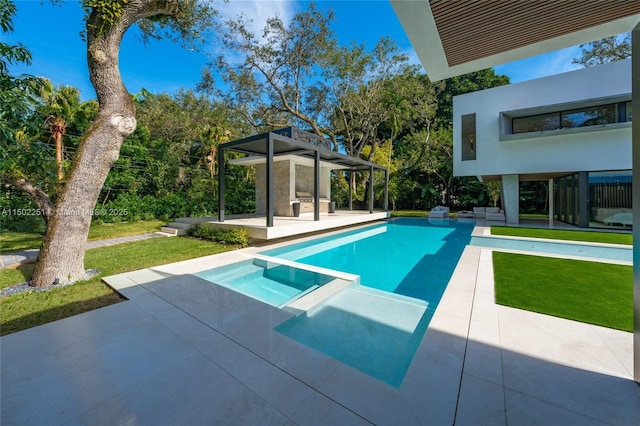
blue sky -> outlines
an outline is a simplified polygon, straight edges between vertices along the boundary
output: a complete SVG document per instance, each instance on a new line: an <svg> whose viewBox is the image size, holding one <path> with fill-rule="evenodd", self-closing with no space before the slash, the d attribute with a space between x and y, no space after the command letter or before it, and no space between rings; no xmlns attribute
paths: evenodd
<svg viewBox="0 0 640 426"><path fill-rule="evenodd" d="M30 67L18 65L9 68L13 74L26 73L47 77L55 84L67 84L79 88L83 99L94 98L95 94L89 80L86 62L86 46L78 34L83 29L82 10L78 1L63 1L54 6L49 2L18 0L16 4L18 9L14 22L15 32L2 35L2 41L12 44L22 42L32 53L33 61ZM151 41L146 47L137 39L135 27L126 34L121 47L120 58L121 72L127 89L132 93L138 93L142 87L153 93L172 93L181 88L194 88L199 80L201 70L208 60L204 53L190 52L169 41ZM389 36L418 64L417 58L388 0L329 0L315 2L318 9L333 9L336 18L333 29L340 43L346 45L353 41L371 47L382 37ZM578 46L496 67L498 73L510 76L512 83L571 70L577 68L570 61L579 55ZM291 0L230 0L227 4L220 2L220 10L224 17L232 17L241 12L254 20L256 29L260 29L267 17L276 15L286 20L306 6L307 2Z"/></svg>

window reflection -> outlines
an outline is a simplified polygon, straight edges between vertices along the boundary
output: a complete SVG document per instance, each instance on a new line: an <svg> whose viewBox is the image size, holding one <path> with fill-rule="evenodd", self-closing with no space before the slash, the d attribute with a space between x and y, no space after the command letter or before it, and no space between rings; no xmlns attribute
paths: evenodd
<svg viewBox="0 0 640 426"><path fill-rule="evenodd" d="M575 128L610 124L620 122L630 122L632 117L631 110L631 102L621 102L608 104L555 112L522 117L516 117L512 118L512 133L514 134L556 130L563 128Z"/></svg>

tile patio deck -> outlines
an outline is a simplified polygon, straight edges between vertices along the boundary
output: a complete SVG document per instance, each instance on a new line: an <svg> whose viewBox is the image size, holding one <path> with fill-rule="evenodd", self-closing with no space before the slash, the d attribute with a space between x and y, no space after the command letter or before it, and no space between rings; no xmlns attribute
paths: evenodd
<svg viewBox="0 0 640 426"><path fill-rule="evenodd" d="M337 228L356 225L386 219L390 216L390 212L380 211L371 212L360 210L336 210L335 213L320 213L320 221L315 221L313 213L303 213L298 217L274 216L274 227L266 227L266 217L237 217L229 216L224 222L210 221L216 226L225 229L241 227L247 229L251 237L258 240L271 240L281 238L297 236L314 232L325 231Z"/></svg>
<svg viewBox="0 0 640 426"><path fill-rule="evenodd" d="M402 384L397 389L273 331L273 327L289 318L291 314L201 280L184 272L213 267L252 253L253 248L110 277L108 281L129 299L129 301L0 338L2 425L49 424L239 424L330 425L356 424L405 425L495 424L636 425L640 416L640 388L632 378L632 334L500 306L494 303L491 251L483 248L467 246ZM473 232L484 233L481 226Z"/></svg>

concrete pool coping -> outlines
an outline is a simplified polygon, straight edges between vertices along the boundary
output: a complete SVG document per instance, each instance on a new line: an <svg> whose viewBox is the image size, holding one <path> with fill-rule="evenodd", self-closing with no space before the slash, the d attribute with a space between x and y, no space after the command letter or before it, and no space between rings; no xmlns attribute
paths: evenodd
<svg viewBox="0 0 640 426"><path fill-rule="evenodd" d="M495 305L493 295L493 275L490 249L467 246L462 256L401 386L397 389L273 331L274 327L294 315L217 286L205 285L196 277L180 273L186 268L212 268L210 261L231 263L265 248L231 252L109 277L109 281L130 300L2 338L2 424L110 424L128 421L162 424L223 422L229 424L546 424L632 424L640 413L640 389L632 379L632 334Z"/></svg>

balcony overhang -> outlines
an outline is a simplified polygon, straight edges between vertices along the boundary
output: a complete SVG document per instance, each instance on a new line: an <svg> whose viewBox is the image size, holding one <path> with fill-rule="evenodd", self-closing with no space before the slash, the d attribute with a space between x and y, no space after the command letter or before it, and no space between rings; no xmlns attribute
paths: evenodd
<svg viewBox="0 0 640 426"><path fill-rule="evenodd" d="M480 1L456 0L391 0L392 5L429 78L435 81L475 71L618 34L630 31L640 22L640 2L632 0L586 2L582 0L565 0L560 2L549 0L527 1L484 0Z"/></svg>

